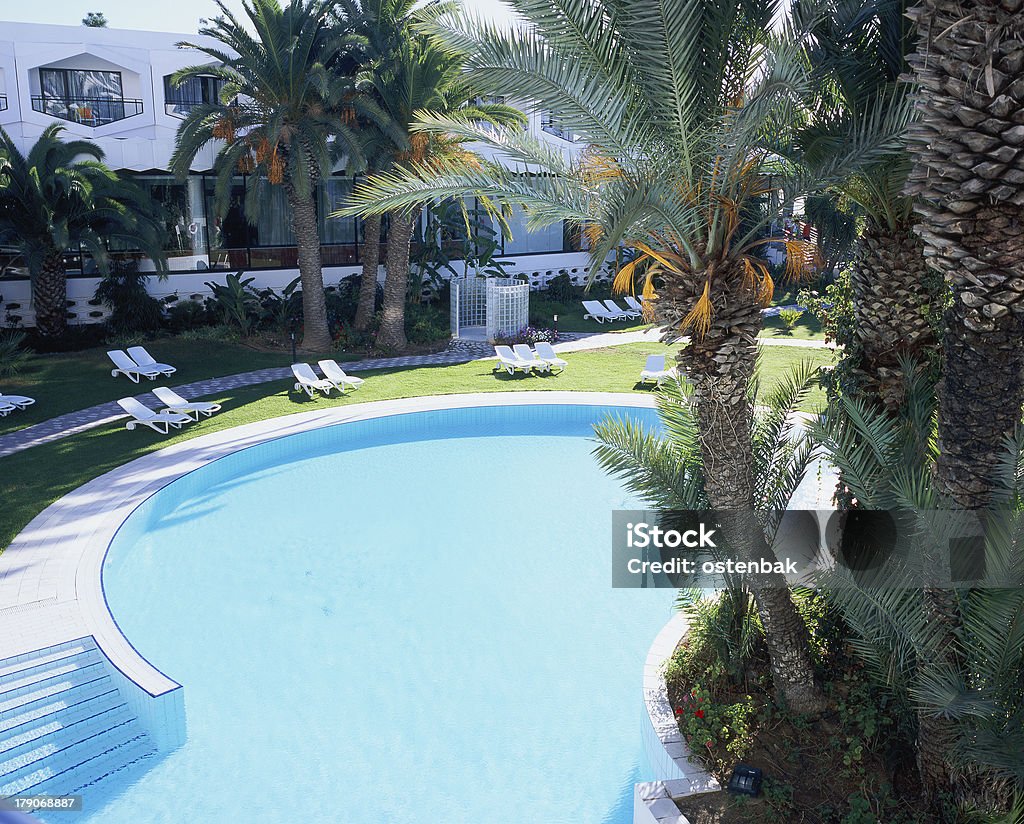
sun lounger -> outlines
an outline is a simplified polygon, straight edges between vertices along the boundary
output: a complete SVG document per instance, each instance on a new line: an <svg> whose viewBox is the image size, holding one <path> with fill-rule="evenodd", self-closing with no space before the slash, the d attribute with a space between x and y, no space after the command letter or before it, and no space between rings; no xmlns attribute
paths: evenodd
<svg viewBox="0 0 1024 824"><path fill-rule="evenodd" d="M602 302L612 314L617 316L617 319L634 319L642 316L642 311L638 311L633 309L624 310L616 304L614 300L608 299Z"/></svg>
<svg viewBox="0 0 1024 824"><path fill-rule="evenodd" d="M637 316L643 316L644 312L644 304L632 295L627 295L623 298L625 302L630 309L635 311L640 314Z"/></svg>
<svg viewBox="0 0 1024 824"><path fill-rule="evenodd" d="M326 396L330 394L331 390L337 388L333 382L327 379L318 378L309 364L305 363L298 363L291 366L292 372L297 381L294 386L295 391L301 390L306 392L310 398L315 397L315 392L319 391Z"/></svg>
<svg viewBox="0 0 1024 824"><path fill-rule="evenodd" d="M29 397L17 395L6 395L0 394L0 405L9 406L19 409L24 409L35 403L34 399Z"/></svg>
<svg viewBox="0 0 1024 824"><path fill-rule="evenodd" d="M557 369L559 373L565 369L568 364L565 360L558 357L553 349L552 344L545 342L538 342L535 346L535 350L538 357L548 363L549 367Z"/></svg>
<svg viewBox="0 0 1024 824"><path fill-rule="evenodd" d="M169 434L169 427L179 428L184 424L191 422L192 418L184 414L167 410L153 412L136 399L130 397L121 399L116 402L132 417L126 424L126 428L130 431L135 429L137 425L141 424L149 427L162 434Z"/></svg>
<svg viewBox="0 0 1024 824"><path fill-rule="evenodd" d="M510 376L519 371L529 374L536 368L536 361L532 359L528 361L523 359L514 353L510 347L503 345L496 345L494 350L499 361L492 371L497 371L503 368Z"/></svg>
<svg viewBox="0 0 1024 824"><path fill-rule="evenodd" d="M198 422L201 415L210 416L221 409L221 405L213 402L190 402L168 387L157 387L152 392L169 411L188 415Z"/></svg>
<svg viewBox="0 0 1024 824"><path fill-rule="evenodd" d="M640 383L654 383L659 386L666 380L676 377L676 373L675 369L665 369L665 355L652 355L647 358L645 366L640 375Z"/></svg>
<svg viewBox="0 0 1024 824"><path fill-rule="evenodd" d="M156 361L143 346L137 346L128 348L127 353L141 368L152 370L158 370L160 374L166 375L170 375L176 372L176 368L167 364Z"/></svg>
<svg viewBox="0 0 1024 824"><path fill-rule="evenodd" d="M587 300L582 302L585 309L584 319L591 318L601 323L608 321L610 322L621 319L621 318L610 312L601 302L594 300Z"/></svg>
<svg viewBox="0 0 1024 824"><path fill-rule="evenodd" d="M121 374L129 378L133 382L138 384L142 376L154 380L162 374L161 370L140 366L122 350L114 350L106 352L116 368L111 371L111 376L116 377Z"/></svg>
<svg viewBox="0 0 1024 824"><path fill-rule="evenodd" d="M326 379L330 381L339 391L341 394L345 394L345 388L350 386L353 391L359 389L364 382L361 378L348 375L335 360L320 360L318 364Z"/></svg>
<svg viewBox="0 0 1024 824"><path fill-rule="evenodd" d="M526 344L517 344L512 347L516 357L528 363L533 364L534 370L546 372L550 371L550 365L543 359L539 358L535 352Z"/></svg>

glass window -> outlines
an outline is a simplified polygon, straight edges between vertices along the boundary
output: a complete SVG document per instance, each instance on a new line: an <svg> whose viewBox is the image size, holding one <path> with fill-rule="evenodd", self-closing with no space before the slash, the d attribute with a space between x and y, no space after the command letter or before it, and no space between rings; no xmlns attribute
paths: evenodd
<svg viewBox="0 0 1024 824"><path fill-rule="evenodd" d="M184 118L188 115L195 106L218 102L220 98L220 93L225 83L222 79L210 76L189 77L180 85L176 86L172 81L171 76L165 76L164 81L165 107L167 114Z"/></svg>
<svg viewBox="0 0 1024 824"><path fill-rule="evenodd" d="M138 113L134 107L126 113L120 72L95 70L40 68L40 76L42 111L49 115L91 126L103 125Z"/></svg>
<svg viewBox="0 0 1024 824"><path fill-rule="evenodd" d="M319 214L321 242L325 245L344 244L354 244L356 240L356 219L351 217L341 218L331 218L330 214L342 206L352 189L353 184L351 178L331 177L323 181L320 188L320 205Z"/></svg>
<svg viewBox="0 0 1024 824"><path fill-rule="evenodd" d="M527 227L527 217L523 210L516 206L507 221L510 232L504 235L504 243L503 254L508 255L538 253L555 253L564 251L564 238L562 221L554 224L531 232Z"/></svg>

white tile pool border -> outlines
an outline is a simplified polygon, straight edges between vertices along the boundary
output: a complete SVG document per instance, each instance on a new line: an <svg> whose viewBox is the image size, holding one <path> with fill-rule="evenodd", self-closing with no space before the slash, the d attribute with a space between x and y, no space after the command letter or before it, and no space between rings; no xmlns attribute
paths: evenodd
<svg viewBox="0 0 1024 824"><path fill-rule="evenodd" d="M120 631L105 601L101 578L103 561L117 531L139 505L173 481L220 458L268 441L329 426L410 413L478 407L563 405L654 408L656 399L648 395L547 391L541 392L485 393L433 396L331 407L269 419L201 436L140 457L78 487L37 515L0 556L0 659L17 656L91 635L112 666L125 698L161 751L171 749L184 741L184 700L182 687L149 663Z"/></svg>
<svg viewBox="0 0 1024 824"><path fill-rule="evenodd" d="M690 626L684 613L676 613L655 638L648 652L643 673L644 716L643 721L643 746L648 765L659 780L635 784L634 793L634 824L688 824L688 820L680 812L673 799L706 792L718 791L722 788L716 778L705 770L692 755L680 731L669 699L665 675L665 667Z"/></svg>

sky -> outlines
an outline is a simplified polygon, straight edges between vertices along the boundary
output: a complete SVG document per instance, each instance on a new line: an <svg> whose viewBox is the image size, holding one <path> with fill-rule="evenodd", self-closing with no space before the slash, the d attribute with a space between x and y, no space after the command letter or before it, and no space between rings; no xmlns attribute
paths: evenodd
<svg viewBox="0 0 1024 824"><path fill-rule="evenodd" d="M88 11L99 11L105 13L110 28L138 29L190 34L196 31L200 18L215 16L217 10L212 0L44 0L40 3L21 0L0 0L0 21L44 23L70 25L79 25ZM500 0L463 0L466 4L488 16L505 18L507 13ZM228 7L237 10L242 6L240 0L227 0Z"/></svg>

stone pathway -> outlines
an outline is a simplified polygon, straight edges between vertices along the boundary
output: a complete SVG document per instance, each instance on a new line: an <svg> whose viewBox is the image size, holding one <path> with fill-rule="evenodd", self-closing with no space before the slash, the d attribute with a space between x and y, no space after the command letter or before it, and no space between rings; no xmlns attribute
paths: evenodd
<svg viewBox="0 0 1024 824"><path fill-rule="evenodd" d="M109 402L55 417L17 431L0 436L0 458L32 447L56 441L127 417L117 402ZM493 357L493 347L482 341L453 340L445 351L433 354L371 359L343 363L344 368L353 372L391 368L450 365ZM189 399L195 399L249 386L292 378L289 367L275 367L198 381L173 387L180 394ZM662 334L656 329L628 332L588 333L561 333L562 342L555 346L556 351L571 352L641 342L658 342ZM814 348L826 348L822 341L793 340L762 338L762 344ZM135 397L143 404L156 409L152 395L147 391Z"/></svg>

